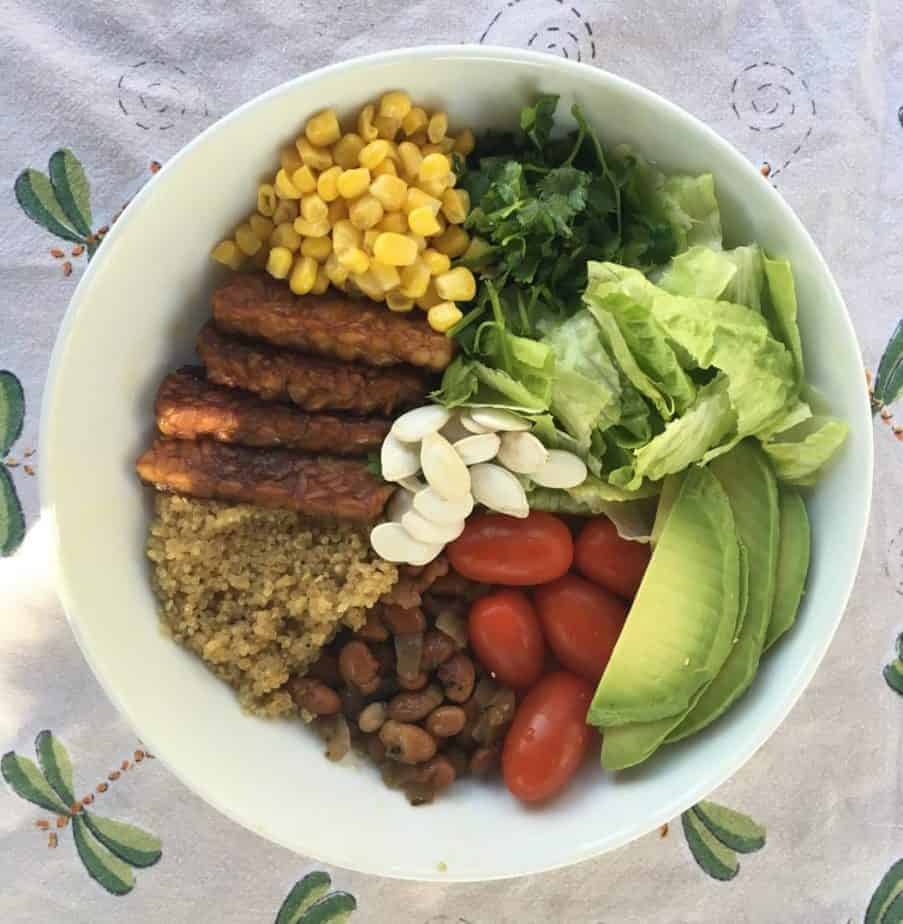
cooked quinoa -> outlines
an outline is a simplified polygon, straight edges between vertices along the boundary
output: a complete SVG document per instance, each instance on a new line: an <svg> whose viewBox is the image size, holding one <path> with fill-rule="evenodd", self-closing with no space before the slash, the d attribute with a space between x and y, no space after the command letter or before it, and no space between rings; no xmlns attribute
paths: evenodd
<svg viewBox="0 0 903 924"><path fill-rule="evenodd" d="M237 689L240 703L248 711L272 717L298 711L284 686L292 674L302 674L340 627L360 628L366 612L398 579L397 567L372 555L365 529L353 525L315 522L292 512L158 494L146 551L153 564L153 586L160 603L161 624L168 634L203 658L217 675Z"/></svg>

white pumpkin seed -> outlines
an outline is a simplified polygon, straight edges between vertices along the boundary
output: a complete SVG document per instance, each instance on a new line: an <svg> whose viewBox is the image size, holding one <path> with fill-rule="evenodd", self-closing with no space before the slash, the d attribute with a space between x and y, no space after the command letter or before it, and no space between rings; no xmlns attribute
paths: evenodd
<svg viewBox="0 0 903 924"><path fill-rule="evenodd" d="M428 434L440 430L449 420L451 415L449 411L440 405L426 405L404 413L393 422L390 432L398 439L407 443L418 443Z"/></svg>
<svg viewBox="0 0 903 924"><path fill-rule="evenodd" d="M513 412L496 408L478 408L471 411L472 420L477 424L491 431L518 431L529 430L531 426L530 422Z"/></svg>
<svg viewBox="0 0 903 924"><path fill-rule="evenodd" d="M380 459L383 477L388 481L396 481L416 474L420 468L420 454L418 445L404 443L399 440L390 432L385 438L381 447Z"/></svg>
<svg viewBox="0 0 903 924"><path fill-rule="evenodd" d="M427 519L415 510L411 510L402 517L401 524L416 540L429 544L450 542L457 538L464 531L464 519L450 524L436 523Z"/></svg>
<svg viewBox="0 0 903 924"><path fill-rule="evenodd" d="M459 412L453 412L448 422L441 428L440 433L452 443L471 435L471 431L465 429L461 422Z"/></svg>
<svg viewBox="0 0 903 924"><path fill-rule="evenodd" d="M503 432L497 461L513 472L523 474L531 474L539 470L548 460L548 451L538 438L530 433L522 431Z"/></svg>
<svg viewBox="0 0 903 924"><path fill-rule="evenodd" d="M480 434L493 432L493 428L484 426L476 422L473 417L471 410L466 410L461 412L459 420L463 428L471 434Z"/></svg>
<svg viewBox="0 0 903 924"><path fill-rule="evenodd" d="M495 457L500 447L500 437L494 433L470 435L454 443L453 447L460 456L467 466L489 461Z"/></svg>
<svg viewBox="0 0 903 924"><path fill-rule="evenodd" d="M400 523L384 522L373 528L370 534L370 544L377 555L387 561L419 565L427 563L437 556L443 547L441 543L433 544L420 542L413 538Z"/></svg>
<svg viewBox="0 0 903 924"><path fill-rule="evenodd" d="M426 488L426 484L419 478L415 476L408 476L408 477L397 479L397 483L406 490L414 494Z"/></svg>
<svg viewBox="0 0 903 924"><path fill-rule="evenodd" d="M506 469L498 465L490 463L480 463L470 468L473 497L476 501L495 511L520 518L526 518L530 512L524 489L517 477Z"/></svg>
<svg viewBox="0 0 903 924"><path fill-rule="evenodd" d="M470 492L470 475L467 467L450 443L438 433L427 434L421 444L420 455L420 466L427 482L439 495L448 500L462 499Z"/></svg>
<svg viewBox="0 0 903 924"><path fill-rule="evenodd" d="M583 482L587 476L587 468L585 464L578 456L563 450L549 450L547 462L537 471L530 476L535 483L543 487L567 489L575 487Z"/></svg>
<svg viewBox="0 0 903 924"><path fill-rule="evenodd" d="M432 522L446 524L455 523L465 519L473 510L473 496L469 493L460 499L448 500L441 497L433 488L426 487L414 495L413 506L421 515Z"/></svg>
<svg viewBox="0 0 903 924"><path fill-rule="evenodd" d="M414 493L399 487L392 496L386 508L386 514L389 520L396 522L401 522L404 515L413 508Z"/></svg>

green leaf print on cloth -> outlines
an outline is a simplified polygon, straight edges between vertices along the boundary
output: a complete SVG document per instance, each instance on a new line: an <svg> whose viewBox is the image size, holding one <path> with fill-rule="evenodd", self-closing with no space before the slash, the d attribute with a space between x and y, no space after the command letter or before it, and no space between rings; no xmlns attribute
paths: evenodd
<svg viewBox="0 0 903 924"><path fill-rule="evenodd" d="M868 906L864 924L901 924L903 920L903 859L900 859L891 867L882 879L875 891Z"/></svg>
<svg viewBox="0 0 903 924"><path fill-rule="evenodd" d="M766 844L766 830L748 816L710 801L702 801L681 816L683 830L692 855L704 872L716 880L727 881L736 876L740 868L736 853L748 854L760 849Z"/></svg>
<svg viewBox="0 0 903 924"><path fill-rule="evenodd" d="M49 832L49 847L57 845L60 830L71 824L73 839L77 853L89 875L109 893L119 896L129 893L135 886L134 868L146 868L160 860L162 852L160 839L136 826L89 812L86 807L95 801L95 793L103 795L124 771L138 764L148 755L140 750L134 753L134 762L126 760L90 793L77 800L74 794L72 763L64 744L48 730L43 730L36 737L35 746L38 763L11 751L0 758L0 773L16 794L30 802L56 815L56 830ZM38 821L37 828L49 831L50 823L44 819Z"/></svg>
<svg viewBox="0 0 903 924"><path fill-rule="evenodd" d="M883 675L888 685L897 693L903 695L903 633L899 634L896 640L896 651L897 657L885 666L883 671Z"/></svg>
<svg viewBox="0 0 903 924"><path fill-rule="evenodd" d="M889 341L881 358L873 392L873 412L877 412L896 401L903 393L903 319L901 319Z"/></svg>
<svg viewBox="0 0 903 924"><path fill-rule="evenodd" d="M13 479L11 468L17 463L6 459L14 443L19 439L23 428L25 409L24 391L18 378L9 370L0 370L0 557L11 555L20 545L25 533L25 523L22 508Z"/></svg>
<svg viewBox="0 0 903 924"><path fill-rule="evenodd" d="M346 892L329 892L331 881L330 875L322 871L316 871L308 874L298 881L286 897L278 913L275 924L345 924L357 907L355 898Z"/></svg>

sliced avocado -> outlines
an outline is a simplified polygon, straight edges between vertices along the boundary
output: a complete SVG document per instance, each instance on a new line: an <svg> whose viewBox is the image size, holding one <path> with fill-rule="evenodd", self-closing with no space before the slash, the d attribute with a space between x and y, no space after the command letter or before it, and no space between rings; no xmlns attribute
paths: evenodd
<svg viewBox="0 0 903 924"><path fill-rule="evenodd" d="M708 687L704 686L699 690L688 710L666 718L651 722L613 726L604 730L600 763L605 770L621 770L641 763L653 754L665 741L674 728L680 724ZM736 626L729 631L730 644L740 629L748 599L749 572L747 550L740 543L740 602ZM725 620L722 627L725 632L730 628ZM719 639L716 645L724 644L724 639Z"/></svg>
<svg viewBox="0 0 903 924"><path fill-rule="evenodd" d="M736 528L727 495L714 475L705 468L693 467L687 471L623 629L588 712L588 723L604 727L659 720L687 711L702 688L718 673L730 650L730 643L736 626L739 603L740 567Z"/></svg>
<svg viewBox="0 0 903 924"><path fill-rule="evenodd" d="M730 499L739 537L747 551L749 567L748 601L741 629L721 670L695 706L669 736L670 741L679 740L703 728L719 716L746 691L754 678L762 652L772 610L779 538L779 515L777 483L769 461L752 440L745 440L728 453L714 460L709 466Z"/></svg>
<svg viewBox="0 0 903 924"><path fill-rule="evenodd" d="M810 558L810 528L806 507L801 495L790 486L779 485L780 538L772 613L766 636L765 650L769 649L794 623L804 589Z"/></svg>

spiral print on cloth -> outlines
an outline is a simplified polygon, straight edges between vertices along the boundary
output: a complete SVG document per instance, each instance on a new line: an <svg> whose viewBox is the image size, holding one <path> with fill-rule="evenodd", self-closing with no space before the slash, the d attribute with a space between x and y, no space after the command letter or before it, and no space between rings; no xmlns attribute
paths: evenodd
<svg viewBox="0 0 903 924"><path fill-rule="evenodd" d="M750 131L760 135L760 142L772 179L787 168L806 142L814 129L816 105L805 79L786 66L766 61L746 66L731 84L731 107L736 116Z"/></svg>
<svg viewBox="0 0 903 924"><path fill-rule="evenodd" d="M163 60L144 60L131 65L120 77L118 82L119 94L118 104L122 113L133 121L136 126L144 130L166 131L175 127L177 123L188 118L202 119L208 117L208 108L195 84L181 67Z"/></svg>
<svg viewBox="0 0 903 924"><path fill-rule="evenodd" d="M571 60L590 62L596 59L596 41L590 22L577 7L564 0L509 0L504 6L496 12L480 37L480 43L515 45L558 55Z"/></svg>

